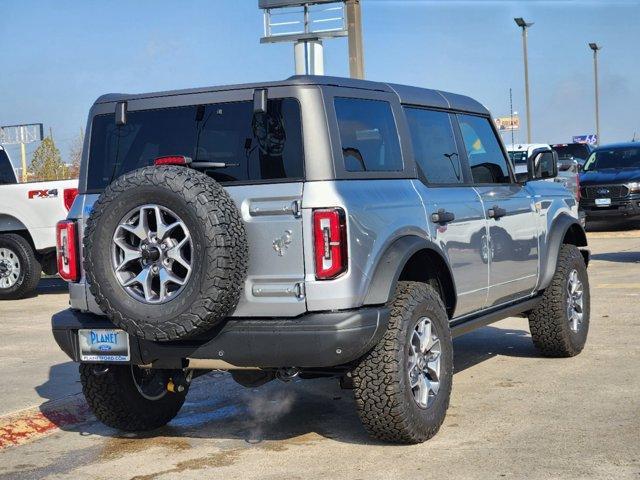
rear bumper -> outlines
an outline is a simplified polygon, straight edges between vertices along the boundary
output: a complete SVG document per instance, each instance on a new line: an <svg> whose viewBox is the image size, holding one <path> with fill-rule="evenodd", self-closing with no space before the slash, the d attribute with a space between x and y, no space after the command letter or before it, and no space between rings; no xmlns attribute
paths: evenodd
<svg viewBox="0 0 640 480"><path fill-rule="evenodd" d="M388 308L380 307L337 312L307 314L293 319L231 319L199 337L176 342L153 342L130 337L131 363L142 365L154 364L163 365L174 365L185 359L220 360L237 367L300 367L313 368L332 367L346 364L360 357L377 343L386 329L389 316ZM78 329L114 328L113 324L105 317L69 309L55 314L52 319L53 336L60 347L73 361L79 362L78 339Z"/></svg>

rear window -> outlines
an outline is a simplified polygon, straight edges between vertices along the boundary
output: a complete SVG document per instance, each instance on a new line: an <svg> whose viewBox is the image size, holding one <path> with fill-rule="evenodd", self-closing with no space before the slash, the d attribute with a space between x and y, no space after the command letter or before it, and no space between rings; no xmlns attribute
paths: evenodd
<svg viewBox="0 0 640 480"><path fill-rule="evenodd" d="M555 145L551 147L557 152L559 159L575 158L585 160L589 157L591 151L590 147L586 144L581 144L575 143L577 144Z"/></svg>
<svg viewBox="0 0 640 480"><path fill-rule="evenodd" d="M347 171L354 172L372 171L376 172L387 171L401 171L403 166L396 126L390 104L385 101L356 99L350 98L336 98L334 102L338 123L345 168Z"/></svg>
<svg viewBox="0 0 640 480"><path fill-rule="evenodd" d="M4 150L0 150L0 185L12 184L16 184L16 178L14 172L13 167L8 156Z"/></svg>
<svg viewBox="0 0 640 480"><path fill-rule="evenodd" d="M87 190L102 190L117 177L129 171L153 164L157 157L171 155L189 156L195 161L214 162L225 166L205 170L207 174L221 183L234 182L244 183L267 180L298 180L304 177L303 152L299 103L293 99L269 99L266 114L253 114L253 102L237 102L128 112L126 126L116 126L114 114L95 116L92 127Z"/></svg>

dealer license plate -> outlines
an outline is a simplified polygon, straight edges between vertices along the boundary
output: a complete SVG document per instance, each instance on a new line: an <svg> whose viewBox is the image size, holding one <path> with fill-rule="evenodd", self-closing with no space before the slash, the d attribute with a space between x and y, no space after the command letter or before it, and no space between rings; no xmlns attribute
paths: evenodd
<svg viewBox="0 0 640 480"><path fill-rule="evenodd" d="M606 206L610 206L611 204L611 199L609 198L596 198L595 201L596 206L604 207Z"/></svg>
<svg viewBox="0 0 640 480"><path fill-rule="evenodd" d="M78 334L80 357L80 361L101 362L127 362L130 360L129 337L125 331L118 329L79 329Z"/></svg>

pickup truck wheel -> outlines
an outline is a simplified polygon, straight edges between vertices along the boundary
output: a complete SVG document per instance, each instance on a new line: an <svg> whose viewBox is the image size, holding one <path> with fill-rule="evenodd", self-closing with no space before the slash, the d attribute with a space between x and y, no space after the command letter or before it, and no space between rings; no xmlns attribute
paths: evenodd
<svg viewBox="0 0 640 480"><path fill-rule="evenodd" d="M444 420L449 403L453 370L453 350L447 315L442 301L437 292L429 285L417 282L399 282L391 306L391 314L387 331L382 339L360 362L353 372L354 393L361 421L370 435L381 440L408 444L419 443L427 440L436 434Z"/></svg>
<svg viewBox="0 0 640 480"><path fill-rule="evenodd" d="M165 425L177 415L184 402L188 389L175 393L167 391L167 385L171 378L172 370L143 369L133 365L80 364L80 373L83 393L91 410L101 422L110 427L126 431L143 431L152 430Z"/></svg>
<svg viewBox="0 0 640 480"><path fill-rule="evenodd" d="M209 329L232 313L239 300L247 270L248 246L243 222L234 202L223 188L207 175L184 167L164 166L142 168L123 175L110 185L96 203L87 224L84 240L84 263L91 292L99 305L113 323L133 335L152 341L170 341L190 337Z"/></svg>
<svg viewBox="0 0 640 480"><path fill-rule="evenodd" d="M550 285L545 291L539 305L529 313L530 330L534 344L542 354L552 357L570 357L579 354L585 345L589 328L590 306L589 280L585 263L582 255L577 247L573 245L562 245L560 251L555 273Z"/></svg>
<svg viewBox="0 0 640 480"><path fill-rule="evenodd" d="M23 298L31 293L36 289L41 277L41 266L37 259L31 246L25 238L17 234L4 234L0 236L0 300L6 300Z"/></svg>

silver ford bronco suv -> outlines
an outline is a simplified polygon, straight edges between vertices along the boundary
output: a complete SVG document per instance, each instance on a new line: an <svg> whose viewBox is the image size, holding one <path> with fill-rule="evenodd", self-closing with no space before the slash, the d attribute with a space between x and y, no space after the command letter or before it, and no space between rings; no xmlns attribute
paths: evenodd
<svg viewBox="0 0 640 480"><path fill-rule="evenodd" d="M80 191L67 218L57 228L60 274L69 282L71 307L52 318L53 335L64 352L79 365L84 394L97 419L114 428L130 431L149 430L165 425L179 412L193 378L212 370L225 370L243 386L255 387L274 379L335 377L354 392L363 427L375 438L398 443L421 443L436 434L448 409L454 368L452 338L509 316L528 317L532 340L543 356L570 357L583 350L589 326L590 307L587 242L574 197L561 185L539 180L557 175L557 164L542 157L530 158L525 181L518 182L489 112L478 102L462 95L393 84L329 77L295 76L284 81L131 95L112 94L99 97L90 111L80 173Z"/></svg>

